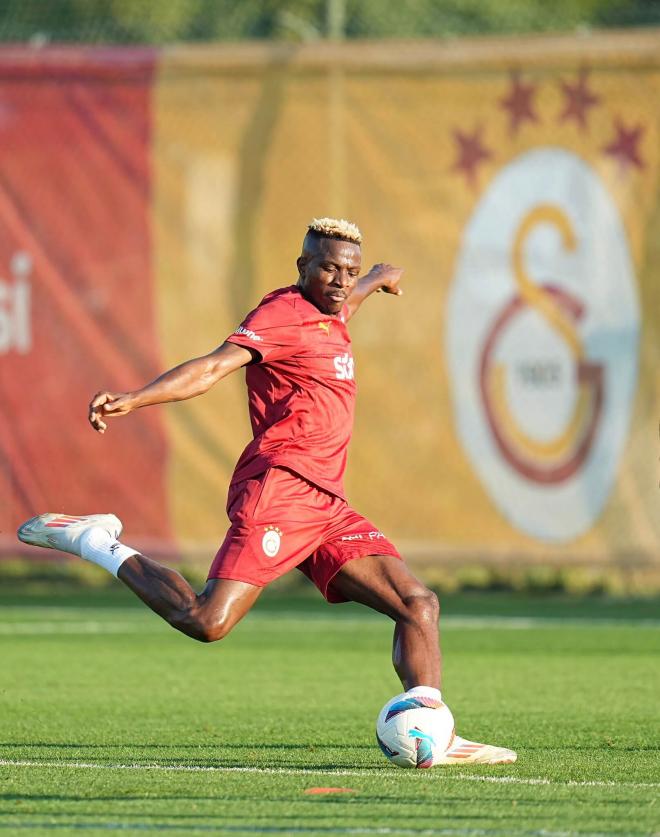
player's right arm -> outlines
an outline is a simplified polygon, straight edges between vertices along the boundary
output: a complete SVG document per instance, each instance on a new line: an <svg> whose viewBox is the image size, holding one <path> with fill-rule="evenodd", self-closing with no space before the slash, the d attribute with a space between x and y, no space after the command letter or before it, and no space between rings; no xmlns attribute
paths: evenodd
<svg viewBox="0 0 660 837"><path fill-rule="evenodd" d="M166 372L152 382L140 389L130 392L116 392L102 391L96 394L90 403L88 419L93 428L102 435L107 428L104 418L124 416L140 407L189 399L205 393L220 380L259 357L257 352L231 342L225 342L219 348L207 355L187 361Z"/></svg>

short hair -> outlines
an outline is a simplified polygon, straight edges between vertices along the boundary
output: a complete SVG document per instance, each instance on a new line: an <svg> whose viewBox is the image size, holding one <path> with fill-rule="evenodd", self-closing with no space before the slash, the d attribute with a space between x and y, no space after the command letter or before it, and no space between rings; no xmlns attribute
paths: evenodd
<svg viewBox="0 0 660 837"><path fill-rule="evenodd" d="M308 226L308 232L322 237L340 239L360 245L362 241L362 235L358 227L354 224L344 219L325 218L314 218Z"/></svg>

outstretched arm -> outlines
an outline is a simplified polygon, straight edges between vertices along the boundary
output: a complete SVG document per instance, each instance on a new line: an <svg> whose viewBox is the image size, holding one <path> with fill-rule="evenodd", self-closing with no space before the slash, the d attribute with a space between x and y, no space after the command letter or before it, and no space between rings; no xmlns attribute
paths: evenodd
<svg viewBox="0 0 660 837"><path fill-rule="evenodd" d="M399 296L404 292L398 286L404 269L387 264L375 264L367 274L359 279L347 302L349 310L349 319L352 317L364 300L373 293L380 291Z"/></svg>
<svg viewBox="0 0 660 837"><path fill-rule="evenodd" d="M102 391L96 394L90 403L88 419L93 428L102 434L107 428L104 418L123 416L141 407L169 402L189 399L206 392L221 379L249 363L257 354L246 348L226 341L216 350L205 356L190 360L168 371L149 384L138 390L131 392L116 392Z"/></svg>

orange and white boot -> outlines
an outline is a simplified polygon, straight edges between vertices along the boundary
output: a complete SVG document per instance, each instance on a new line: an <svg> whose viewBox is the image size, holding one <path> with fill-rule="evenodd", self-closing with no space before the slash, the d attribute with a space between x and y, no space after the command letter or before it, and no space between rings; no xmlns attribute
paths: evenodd
<svg viewBox="0 0 660 837"><path fill-rule="evenodd" d="M443 756L433 762L435 766L478 764L490 765L501 764L513 764L517 759L517 753L509 749L469 741L459 736L455 735L448 749Z"/></svg>

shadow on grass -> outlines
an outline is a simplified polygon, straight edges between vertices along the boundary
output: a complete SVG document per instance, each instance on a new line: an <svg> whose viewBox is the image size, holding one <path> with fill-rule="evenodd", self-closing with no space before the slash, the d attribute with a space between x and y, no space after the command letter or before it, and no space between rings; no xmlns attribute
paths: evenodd
<svg viewBox="0 0 660 837"><path fill-rule="evenodd" d="M249 834L305 834L333 834L350 833L379 835L397 833L389 828L358 826L356 830L311 824L307 826L293 825L229 825L222 823L205 825L189 823L183 824L170 823L120 822L106 822L56 823L45 821L31 821L33 822L7 825L0 823L0 830L19 831L40 829L44 831L65 829L78 831L111 830L128 831L133 830L141 832L148 831L159 833L175 831L189 833L203 832ZM467 831L461 828L435 828L412 829L407 827L400 833L445 837L452 835L478 834L487 837L511 837L512 831L499 829L488 829L479 827L478 831ZM517 835L538 835L539 831L515 830ZM481 819L467 817L464 819Z"/></svg>
<svg viewBox="0 0 660 837"><path fill-rule="evenodd" d="M90 796L82 794L18 794L6 793L0 795L0 801L9 802L113 802L117 803L128 802L151 803L181 801L214 803L221 802L254 803L257 796L223 794L211 795L206 794L196 795L191 793L162 795L127 795L119 794L100 796ZM344 805L350 799L350 805L375 803L386 804L395 803L400 806L408 806L419 813L420 797L410 797L410 786L399 794L372 794L357 788L339 795L323 795L319 797L305 795L305 789L300 789L296 793L285 796L268 796L268 803L278 803L289 804L293 802L313 805L334 806ZM535 807L559 804L574 804L573 796L565 799L549 798L539 798L538 795L523 796L516 794L516 804ZM438 804L470 806L475 802L475 795L455 796L434 800ZM491 803L495 805L511 805L511 797L479 795L479 803ZM607 805L630 806L630 799L599 799L591 802L594 806ZM190 813L190 817L205 816ZM141 816L154 816L144 812ZM66 812L59 812L60 817Z"/></svg>

